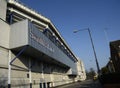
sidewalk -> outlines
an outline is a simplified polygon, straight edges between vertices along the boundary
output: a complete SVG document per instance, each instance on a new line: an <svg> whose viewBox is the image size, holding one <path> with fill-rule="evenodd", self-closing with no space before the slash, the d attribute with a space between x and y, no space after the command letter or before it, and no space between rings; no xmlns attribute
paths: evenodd
<svg viewBox="0 0 120 88"><path fill-rule="evenodd" d="M81 82L77 82L69 84L56 87L53 88L103 88L99 81L86 80L86 81Z"/></svg>

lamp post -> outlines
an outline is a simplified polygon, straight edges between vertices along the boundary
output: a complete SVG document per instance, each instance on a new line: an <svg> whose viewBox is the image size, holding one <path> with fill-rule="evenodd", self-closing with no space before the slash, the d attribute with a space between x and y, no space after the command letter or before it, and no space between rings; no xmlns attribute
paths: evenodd
<svg viewBox="0 0 120 88"><path fill-rule="evenodd" d="M78 33L76 32L87 30L89 34L90 39L92 46L94 54L96 64L98 73L99 75L100 71L99 64L97 59L97 55L96 54L94 45L93 40L91 34L91 32L89 28L84 28L86 29L79 30L75 30L74 33Z"/></svg>

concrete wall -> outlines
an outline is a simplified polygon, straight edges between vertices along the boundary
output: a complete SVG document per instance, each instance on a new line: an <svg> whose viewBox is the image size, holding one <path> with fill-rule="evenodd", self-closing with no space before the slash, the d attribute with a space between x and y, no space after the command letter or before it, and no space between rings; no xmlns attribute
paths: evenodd
<svg viewBox="0 0 120 88"><path fill-rule="evenodd" d="M7 69L8 65L8 50L4 48L0 47L0 67L6 67Z"/></svg>
<svg viewBox="0 0 120 88"><path fill-rule="evenodd" d="M5 88L3 87L2 86L7 86L7 80L8 82L7 74L8 70L0 67L0 88ZM4 87L6 88L8 87Z"/></svg>
<svg viewBox="0 0 120 88"><path fill-rule="evenodd" d="M11 64L13 64L12 68L14 69L23 70L28 70L29 64L29 58L27 56L21 55L20 56L15 59L17 60L13 60L15 61ZM12 53L12 59L10 60L12 60L16 57L17 53Z"/></svg>
<svg viewBox="0 0 120 88"><path fill-rule="evenodd" d="M8 77L7 79L8 73L7 75L8 71L8 68L7 70L8 66L8 50L2 47L0 47L0 86L5 85L7 85L7 81Z"/></svg>
<svg viewBox="0 0 120 88"><path fill-rule="evenodd" d="M7 6L6 8L7 4L7 0L0 0L0 18L4 20L5 22L6 18L6 12Z"/></svg>
<svg viewBox="0 0 120 88"><path fill-rule="evenodd" d="M0 18L0 86L5 85L7 85L7 81L8 77L7 79L8 73L7 75L8 71L7 69L8 67L8 59L9 55L8 55L9 41L9 35L10 29L9 25L2 20ZM1 1L0 3L1 5Z"/></svg>
<svg viewBox="0 0 120 88"><path fill-rule="evenodd" d="M46 73L43 71L41 71L42 67L41 69L42 65L40 64L43 64L43 68L44 67L46 63L40 61L34 58L30 57L27 55L22 55L20 56L13 62L11 66L12 66L11 77L11 82L12 88L19 88L18 86L22 87L29 88L30 79L29 68L29 62L30 60L32 65L33 64L32 68L31 69L31 76L32 84L33 88L38 88L40 87L40 83L46 83L46 86L48 82L50 82L50 86L56 86L68 83L73 82L73 79L70 79L66 73L58 73L60 72L52 73ZM12 59L14 58L17 53L13 52L12 53ZM50 64L49 67L50 67L54 66L53 65L52 63L52 66Z"/></svg>
<svg viewBox="0 0 120 88"><path fill-rule="evenodd" d="M9 48L9 38L10 26L6 23L4 21L0 20L0 46L1 46L5 48Z"/></svg>
<svg viewBox="0 0 120 88"><path fill-rule="evenodd" d="M23 20L25 21L22 21L15 23L11 25L10 38L10 49L13 48L20 47L28 44L28 27L27 20Z"/></svg>

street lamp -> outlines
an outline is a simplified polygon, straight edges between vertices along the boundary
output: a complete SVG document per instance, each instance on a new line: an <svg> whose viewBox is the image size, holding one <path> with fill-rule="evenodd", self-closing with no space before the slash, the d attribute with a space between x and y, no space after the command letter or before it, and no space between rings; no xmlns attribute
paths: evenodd
<svg viewBox="0 0 120 88"><path fill-rule="evenodd" d="M86 29L78 30L73 31L73 33L78 33L76 32L87 30L89 34L90 39L92 46L94 54L96 64L98 73L100 73L100 70L98 62L97 57L95 50L94 44L92 39L91 32L89 28L84 28Z"/></svg>

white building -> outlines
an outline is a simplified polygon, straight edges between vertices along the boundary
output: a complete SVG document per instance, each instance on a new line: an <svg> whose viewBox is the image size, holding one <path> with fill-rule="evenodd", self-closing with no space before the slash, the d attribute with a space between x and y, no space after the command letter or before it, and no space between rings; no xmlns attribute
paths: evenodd
<svg viewBox="0 0 120 88"><path fill-rule="evenodd" d="M84 81L86 78L86 74L84 65L82 61L78 58L78 61L76 62L77 68L77 80L82 81Z"/></svg>

